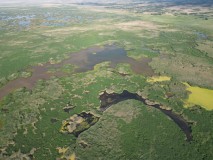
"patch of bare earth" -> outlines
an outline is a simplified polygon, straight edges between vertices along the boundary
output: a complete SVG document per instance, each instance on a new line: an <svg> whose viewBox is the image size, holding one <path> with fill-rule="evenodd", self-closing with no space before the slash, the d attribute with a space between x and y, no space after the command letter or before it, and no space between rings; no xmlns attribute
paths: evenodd
<svg viewBox="0 0 213 160"><path fill-rule="evenodd" d="M124 22L116 24L115 25L116 28L122 30L127 31L142 30L156 30L160 27L158 25L151 22L145 21L130 21L128 22Z"/></svg>
<svg viewBox="0 0 213 160"><path fill-rule="evenodd" d="M127 15L132 14L126 10L118 9L113 9L105 8L104 6L102 7L91 7L85 6L87 7L78 7L78 8L94 12L110 13L111 13L119 15Z"/></svg>

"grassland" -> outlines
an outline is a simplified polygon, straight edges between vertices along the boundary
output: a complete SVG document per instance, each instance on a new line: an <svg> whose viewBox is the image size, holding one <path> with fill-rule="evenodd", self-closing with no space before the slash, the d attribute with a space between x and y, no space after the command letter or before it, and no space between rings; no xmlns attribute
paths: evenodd
<svg viewBox="0 0 213 160"><path fill-rule="evenodd" d="M74 72L72 64L56 68L49 66L49 72L60 71L67 74L59 77L54 76L47 80L39 80L34 88L30 89L23 84L22 88L15 90L0 100L0 159L10 160L23 159L34 159L38 160L51 159L70 160L113 159L117 160L142 159L191 159L198 160L202 159L209 160L213 159L213 132L212 109L213 73L212 44L213 38L213 20L210 15L212 11L211 7L207 7L209 13L203 12L204 8L197 14L191 14L196 12L196 8L191 9L189 14L182 14L190 10L180 11L180 8L170 8L165 12L158 8L149 7L144 12L136 11L120 6L117 10L115 6L103 8L96 6L84 6L74 5L62 6L45 7L0 7L0 87L4 86L16 79L29 77L35 74L32 66L41 66L47 63L56 64L76 53L84 49L96 46L102 48L107 44L113 44L125 49L128 56L139 61L146 58L152 59L148 66L151 66L155 76L151 77L141 74L136 74L127 63L120 63L114 68L110 67L110 62L103 62L95 65L93 70L79 73ZM148 107L134 100L127 100L112 106L103 113L99 110L100 104L99 95L105 91L109 93L122 93L124 89L138 94L154 102L160 103L167 109L172 111L185 119L191 125L193 141L187 142L184 134L172 120L157 109ZM72 134L59 132L64 122L74 116L84 112L90 112L100 118L94 125L83 128L83 132L76 136ZM191 103L189 108L184 108L186 99ZM186 86L182 83L187 82L190 86ZM64 110L69 108L68 113Z"/></svg>

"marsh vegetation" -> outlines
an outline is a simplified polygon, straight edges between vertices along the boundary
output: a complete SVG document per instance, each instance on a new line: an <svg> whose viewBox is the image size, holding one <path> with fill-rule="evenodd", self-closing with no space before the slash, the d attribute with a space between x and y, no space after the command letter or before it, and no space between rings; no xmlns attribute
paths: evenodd
<svg viewBox="0 0 213 160"><path fill-rule="evenodd" d="M213 22L212 15L213 11L209 1L204 5L198 0L188 4L181 0L158 3L153 0L129 2L97 3L64 4L27 6L7 5L0 7L0 142L0 159L31 159L42 160L46 159L71 160L113 159L117 160L142 159L179 159L212 160L213 136L212 106L213 76Z"/></svg>

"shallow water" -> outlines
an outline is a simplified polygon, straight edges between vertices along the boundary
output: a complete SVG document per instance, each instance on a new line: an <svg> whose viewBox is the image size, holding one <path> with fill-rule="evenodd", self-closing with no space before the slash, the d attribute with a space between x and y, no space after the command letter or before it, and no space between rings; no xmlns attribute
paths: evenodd
<svg viewBox="0 0 213 160"><path fill-rule="evenodd" d="M146 76L150 76L154 75L154 73L152 69L147 63L151 62L151 58L144 58L140 60L136 60L132 58L128 57L126 51L122 48L118 47L114 45L107 45L101 48L97 47L90 48L77 53L72 54L70 58L66 60L65 60L60 64L58 65L65 64L73 64L79 67L74 71L77 72L85 72L93 69L95 65L106 61L110 61L111 63L110 65L113 69L117 64L122 63L129 63L133 71L137 74L142 74Z"/></svg>
<svg viewBox="0 0 213 160"><path fill-rule="evenodd" d="M67 64L71 64L76 66L77 68L73 71L76 73L82 72L86 72L93 69L96 64L101 63L106 61L110 61L111 63L111 67L115 68L117 64L122 63L128 63L136 74L142 74L147 76L151 76L155 74L154 73L152 69L148 64L151 60L150 58L144 58L140 60L136 60L127 56L126 51L122 48L118 47L114 45L107 45L103 47L93 47L86 49L82 50L82 51L70 54L70 57L57 64L50 64L49 62L41 66L34 66L28 69L32 70L32 76L27 78L19 78L15 80L9 82L4 86L0 89L0 99L7 95L13 91L19 88L24 87L31 89L36 85L37 81L41 79L46 80L50 79L52 76L63 77L61 76L66 76L64 72L59 71L52 73L47 72L50 68L57 69L61 68L62 67Z"/></svg>
<svg viewBox="0 0 213 160"><path fill-rule="evenodd" d="M197 36L197 39L200 40L204 40L208 38L209 37L205 34L200 32L195 32Z"/></svg>

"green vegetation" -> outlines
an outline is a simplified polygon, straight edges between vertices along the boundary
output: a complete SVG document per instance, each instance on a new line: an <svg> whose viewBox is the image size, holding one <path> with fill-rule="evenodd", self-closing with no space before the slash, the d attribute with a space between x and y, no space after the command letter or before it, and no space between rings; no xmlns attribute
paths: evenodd
<svg viewBox="0 0 213 160"><path fill-rule="evenodd" d="M117 160L142 159L193 159L198 160L202 159L209 160L213 159L213 130L211 94L213 87L213 63L212 59L213 23L211 16L212 11L211 7L200 8L199 12L191 5L192 14L186 9L168 7L167 9L157 6L148 5L146 9L142 6L138 6L135 2L127 8L123 5L110 5L106 8L100 8L96 6L63 5L56 7L0 7L0 91L9 84L10 93L0 99L0 159L33 159L40 160L57 158L62 160L71 159L113 159ZM88 51L99 57L97 50L111 44L124 48L128 56L138 61L144 62L148 59L151 63L141 64L145 69L149 65L154 75L150 77L144 74L136 74L129 63L120 63L115 66L108 61L96 64L93 69L85 72L76 72L77 65L62 62L66 59L69 59L71 54L78 53L84 49L94 47ZM169 110L184 118L191 125L193 140L188 143L184 134L178 126L167 116L157 109L146 106L136 100L127 100L111 106L104 112L100 111L100 101L99 96L105 91L109 93L121 93L125 90L140 95L153 102L159 103ZM23 84L22 88L12 89L16 84L16 80L28 79L34 81L33 77L40 74L35 72L35 67L47 65L47 73L54 76L50 76L35 82L37 84L31 88L24 81L18 82ZM202 99L202 103L197 103L193 88L185 86L183 82L200 89L206 88L205 93L208 98L208 110L203 109L203 104L207 103L206 99ZM89 61L88 54L78 56L82 61L82 65ZM184 108L187 98L191 104L189 108ZM84 66L89 69L92 66Z"/></svg>

